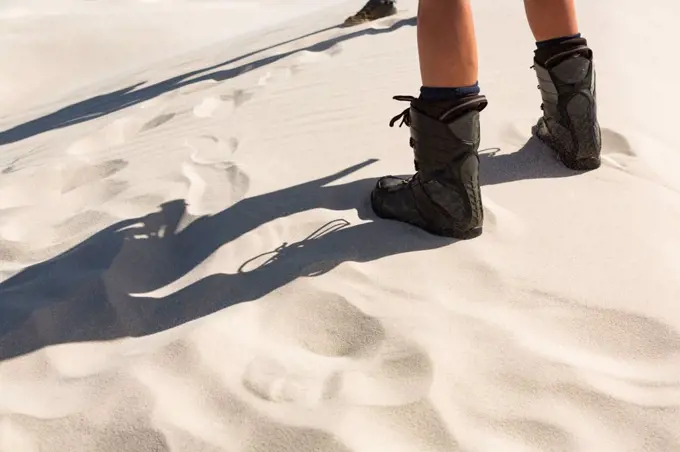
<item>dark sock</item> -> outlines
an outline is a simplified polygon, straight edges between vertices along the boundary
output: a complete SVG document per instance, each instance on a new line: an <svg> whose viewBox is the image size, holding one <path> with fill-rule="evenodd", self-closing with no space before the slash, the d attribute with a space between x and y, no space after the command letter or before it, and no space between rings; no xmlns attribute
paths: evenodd
<svg viewBox="0 0 680 452"><path fill-rule="evenodd" d="M431 117L439 119L454 107L464 101L466 98L477 95L481 92L477 81L473 85L461 87L421 87L419 98L414 102L414 106L419 110Z"/></svg>
<svg viewBox="0 0 680 452"><path fill-rule="evenodd" d="M561 37L543 41L536 42L535 61L540 65L544 66L555 56L579 47L587 47L587 40L579 33L574 35ZM550 62L551 65L559 63L558 59Z"/></svg>
<svg viewBox="0 0 680 452"><path fill-rule="evenodd" d="M547 40L541 41L536 42L537 49L540 49L549 47L562 44L566 41L577 38L581 38L581 34L577 32L577 34L569 36L560 37Z"/></svg>
<svg viewBox="0 0 680 452"><path fill-rule="evenodd" d="M478 82L472 85L461 87L430 87L424 86L420 88L420 99L424 100L439 101L454 101L467 96L480 94L480 90Z"/></svg>

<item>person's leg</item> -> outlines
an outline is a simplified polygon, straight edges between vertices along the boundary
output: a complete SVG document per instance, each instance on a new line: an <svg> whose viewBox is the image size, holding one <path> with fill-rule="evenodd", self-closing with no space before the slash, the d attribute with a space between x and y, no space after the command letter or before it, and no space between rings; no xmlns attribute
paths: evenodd
<svg viewBox="0 0 680 452"><path fill-rule="evenodd" d="M564 37L575 35L579 32L574 2L573 0L524 0L524 3L527 19L533 34L537 42L542 42Z"/></svg>
<svg viewBox="0 0 680 452"><path fill-rule="evenodd" d="M486 106L486 99L480 95L477 83L477 54L470 0L419 0L417 32L422 82L420 97L397 96L396 100L410 100L411 107L391 121L392 126L400 119L410 127L411 137L410 143L414 150L417 174L407 180L389 176L380 179L371 196L372 207L378 216L411 224L437 235L466 239L478 236L482 231L483 214L478 178L479 114Z"/></svg>
<svg viewBox="0 0 680 452"><path fill-rule="evenodd" d="M368 0L366 4L355 14L346 19L343 25L347 27L357 25L393 15L397 13L396 0Z"/></svg>
<svg viewBox="0 0 680 452"><path fill-rule="evenodd" d="M423 86L428 87L461 87L476 84L478 76L478 58L473 18L469 0L421 0L418 7L418 19L417 32L420 69Z"/></svg>
<svg viewBox="0 0 680 452"><path fill-rule="evenodd" d="M543 101L542 109L544 113L534 130L535 135L553 149L562 162L571 169L580 170L594 169L600 166L601 137L596 111L595 78L592 53L585 40L580 34L575 11L574 0L524 0L527 18L536 42L534 61Z"/></svg>

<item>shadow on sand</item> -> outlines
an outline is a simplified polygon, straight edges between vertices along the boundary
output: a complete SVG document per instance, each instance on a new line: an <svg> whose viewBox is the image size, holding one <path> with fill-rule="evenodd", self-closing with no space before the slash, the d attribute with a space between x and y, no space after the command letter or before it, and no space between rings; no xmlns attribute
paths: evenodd
<svg viewBox="0 0 680 452"><path fill-rule="evenodd" d="M213 274L165 297L155 298L136 296L166 286L184 276L222 246L275 219L318 208L339 211L357 210L360 219L374 220L367 196L376 180L366 179L333 186L328 185L369 165L376 160L368 160L335 174L273 192L244 199L219 213L198 218L180 232L177 227L185 211L185 200L175 200L162 205L160 211L138 218L124 220L101 231L66 252L45 262L29 267L0 284L0 361L25 354L49 345L71 342L98 341L130 336L135 337L156 333L191 321L239 303L258 299L303 276L315 276L329 271L345 261L366 262L397 254L442 247L456 241L429 235L405 224L379 220L353 225L341 218L327 224L300 242L283 245L265 256L240 263L242 269L232 274ZM524 147L512 154L500 156L487 150L482 152L482 182L488 185L542 177L563 177L578 174L563 167L532 138Z"/></svg>
<svg viewBox="0 0 680 452"><path fill-rule="evenodd" d="M327 28L287 41L251 52L218 64L193 71L147 86L141 82L125 88L101 95L70 105L52 113L16 126L0 133L0 146L20 141L48 131L66 127L104 116L149 100L174 90L207 80L224 81L304 51L322 52L339 43L364 36L382 34L392 32L405 26L416 26L416 17L400 20L385 28L371 28L363 29L327 39L306 47L296 49L251 61L226 69L220 69L256 55L299 40L341 27L337 26Z"/></svg>

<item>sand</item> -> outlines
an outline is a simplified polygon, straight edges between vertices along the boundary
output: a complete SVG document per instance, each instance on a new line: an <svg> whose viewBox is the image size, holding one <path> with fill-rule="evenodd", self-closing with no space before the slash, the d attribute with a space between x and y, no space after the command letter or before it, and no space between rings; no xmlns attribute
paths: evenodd
<svg viewBox="0 0 680 452"><path fill-rule="evenodd" d="M0 452L238 451L353 452L491 451L671 452L680 450L680 143L677 127L675 22L680 6L668 0L643 9L633 0L602 0L580 3L581 28L596 53L604 161L599 170L581 175L567 170L529 136L541 104L531 64L533 40L525 24L521 2L475 1L483 89L491 104L482 117L482 177L486 219L484 236L463 243L434 237L406 225L374 218L366 198L377 176L412 172L407 129L389 129L388 120L407 106L391 100L391 95L416 93L419 83L415 34L415 0L402 0L398 16L349 30L335 27L359 6L356 1L318 3L267 1L20 1L0 7L0 52L17 60L1 77L0 138Z"/></svg>

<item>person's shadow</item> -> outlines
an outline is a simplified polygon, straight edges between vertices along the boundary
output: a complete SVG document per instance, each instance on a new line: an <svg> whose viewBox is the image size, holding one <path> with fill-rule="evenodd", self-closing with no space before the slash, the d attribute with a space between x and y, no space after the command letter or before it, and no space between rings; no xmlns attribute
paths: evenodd
<svg viewBox="0 0 680 452"><path fill-rule="evenodd" d="M25 354L49 345L71 342L94 341L153 334L205 316L238 303L259 299L302 276L315 276L329 271L346 261L366 262L397 254L430 249L452 244L455 240L433 236L407 225L392 221L378 220L371 211L367 197L376 179L367 179L336 185L330 184L374 162L368 160L335 174L269 193L244 199L217 214L198 218L180 231L178 226L185 213L185 201L177 200L163 204L159 212L117 223L101 231L69 250L45 262L31 266L0 284L0 361ZM144 295L178 281L222 246L255 229L278 218L317 208L341 212L355 209L362 220L376 220L353 225L341 217L322 225L303 240L282 246L234 265L239 271L213 274L165 296ZM539 177L559 177L577 174L564 168L532 139L521 150L508 155L498 156L487 151L482 152L482 181L488 185Z"/></svg>
<svg viewBox="0 0 680 452"><path fill-rule="evenodd" d="M328 38L307 46L250 60L255 56L301 40L339 28L337 25L329 27L267 47L250 52L217 64L175 76L154 84L136 83L127 87L103 94L69 105L51 113L15 126L0 132L0 146L17 142L45 132L67 127L99 118L136 105L175 90L208 80L222 82L302 52L323 52L340 43L365 36L378 35L393 32L403 27L416 25L416 17L397 20L385 28L364 28Z"/></svg>
<svg viewBox="0 0 680 452"><path fill-rule="evenodd" d="M247 265L232 274L214 274L168 296L157 298L134 295L162 288L187 274L223 245L260 226L281 217L316 208L344 211L357 209L362 218L370 217L367 196L375 180L364 180L333 186L327 185L373 162L369 160L333 175L262 195L244 199L216 215L200 217L178 232L177 227L185 212L185 201L177 200L162 204L160 212L120 222L105 229L55 258L29 267L0 284L0 360L18 356L48 345L70 342L93 341L152 334L204 316L240 302L257 299L301 276L309 276L325 272L346 261L368 261L399 253L436 247L452 242L415 231L406 233L408 226L390 222L371 222L354 225L340 218L306 239L274 250L277 258Z"/></svg>

